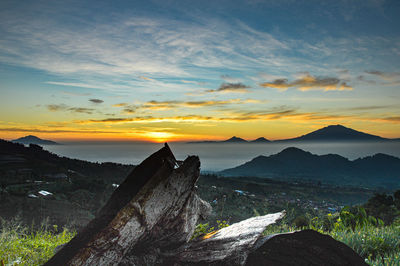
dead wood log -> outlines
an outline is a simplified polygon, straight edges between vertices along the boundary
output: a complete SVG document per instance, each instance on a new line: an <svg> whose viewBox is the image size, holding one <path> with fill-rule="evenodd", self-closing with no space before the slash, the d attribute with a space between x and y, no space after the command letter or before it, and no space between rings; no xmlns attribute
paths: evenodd
<svg viewBox="0 0 400 266"><path fill-rule="evenodd" d="M50 259L45 265L116 265L121 262L126 254L142 254L145 246L160 247L166 246L171 247L178 246L188 240L193 233L198 218L210 211L210 205L197 197L194 191L195 184L199 176L200 161L197 156L189 156L178 169L176 161L169 148L166 144L162 149L152 155L135 168L132 172L113 194L107 204L103 207L98 216L73 239Z"/></svg>
<svg viewBox="0 0 400 266"><path fill-rule="evenodd" d="M168 254L163 254L166 256L164 264L169 265L244 265L247 259L248 253L253 250L257 241L260 237L267 226L274 223L285 215L284 211L277 213L254 217L234 224L206 236L198 240L189 242L178 249L173 251Z"/></svg>

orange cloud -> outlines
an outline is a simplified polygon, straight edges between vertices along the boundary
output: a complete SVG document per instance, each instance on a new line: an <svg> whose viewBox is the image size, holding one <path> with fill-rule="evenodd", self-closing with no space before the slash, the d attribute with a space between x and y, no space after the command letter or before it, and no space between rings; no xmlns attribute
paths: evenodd
<svg viewBox="0 0 400 266"><path fill-rule="evenodd" d="M119 131L108 131L100 130L84 129L78 130L80 129L55 129L39 128L35 128L15 127L11 127L9 128L0 128L1 133L2 132L23 132L44 133L90 133L94 134L99 133L105 133L109 134L122 133Z"/></svg>
<svg viewBox="0 0 400 266"><path fill-rule="evenodd" d="M157 101L153 100L137 105L128 105L124 103L113 106L120 107L124 107L123 112L130 114L134 113L138 110L167 110L177 108L196 108L208 106L221 106L233 104L240 104L259 103L263 101L252 99L247 99L243 100L239 99L231 99L229 100L222 100L200 101Z"/></svg>
<svg viewBox="0 0 400 266"><path fill-rule="evenodd" d="M301 91L319 90L330 91L337 90L341 91L346 90L353 90L353 88L344 81L334 77L328 77L324 78L320 77L316 77L306 74L306 75L298 79L288 83L288 79L277 79L271 82L260 83L260 86L265 87L277 88L278 90L283 91L287 90L288 88L295 87Z"/></svg>
<svg viewBox="0 0 400 266"><path fill-rule="evenodd" d="M139 76L139 78L145 80L150 81L154 81L154 79L143 76Z"/></svg>
<svg viewBox="0 0 400 266"><path fill-rule="evenodd" d="M129 104L126 103L121 103L112 105L114 107L123 107Z"/></svg>

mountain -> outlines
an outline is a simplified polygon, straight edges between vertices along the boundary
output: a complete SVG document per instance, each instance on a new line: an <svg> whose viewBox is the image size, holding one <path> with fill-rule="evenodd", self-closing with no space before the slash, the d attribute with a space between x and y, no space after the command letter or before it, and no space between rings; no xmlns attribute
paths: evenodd
<svg viewBox="0 0 400 266"><path fill-rule="evenodd" d="M263 137L261 137L251 141L248 141L244 139L239 137L234 136L226 140L220 141L205 141L187 142L192 144L196 143L198 144L205 143L270 143L271 141Z"/></svg>
<svg viewBox="0 0 400 266"><path fill-rule="evenodd" d="M12 142L24 144L28 144L45 145L60 145L59 143L52 141L38 138L38 137L32 135L28 135L28 136L23 137L13 140L12 141Z"/></svg>
<svg viewBox="0 0 400 266"><path fill-rule="evenodd" d="M400 158L383 154L376 154L372 156L361 158L351 161L346 158L336 154L316 155L306 151L292 147L287 148L276 154L269 156L259 156L239 166L219 172L222 176L249 176L269 178L284 179L312 180L343 185L351 185L375 187L380 186L384 186L390 188L400 187Z"/></svg>
<svg viewBox="0 0 400 266"><path fill-rule="evenodd" d="M241 138L234 136L226 140L220 141L201 141L189 142L187 143L193 144L197 144L214 143L247 143L249 142Z"/></svg>
<svg viewBox="0 0 400 266"><path fill-rule="evenodd" d="M224 143L247 143L247 141L241 138L234 136L233 137L227 140L223 141L220 142Z"/></svg>
<svg viewBox="0 0 400 266"><path fill-rule="evenodd" d="M325 127L302 136L290 139L280 140L277 142L288 141L382 141L389 140L375 135L369 134L362 132L340 125L331 125L326 127Z"/></svg>
<svg viewBox="0 0 400 266"><path fill-rule="evenodd" d="M271 141L263 137L261 137L254 140L248 142L252 143L267 143L271 142Z"/></svg>

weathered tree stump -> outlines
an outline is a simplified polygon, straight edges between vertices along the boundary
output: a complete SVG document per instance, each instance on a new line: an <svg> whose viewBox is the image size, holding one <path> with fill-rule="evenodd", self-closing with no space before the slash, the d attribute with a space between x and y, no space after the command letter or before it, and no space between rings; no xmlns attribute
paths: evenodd
<svg viewBox="0 0 400 266"><path fill-rule="evenodd" d="M133 170L123 183L118 187L97 217L93 220L73 239L59 250L45 265L188 265L293 265L291 264L278 264L280 254L288 257L281 262L286 262L292 259L301 263L309 256L316 255L315 261L340 263L344 260L338 260L343 252L343 259L353 262L358 262L359 256L346 246L332 239L321 243L323 252L319 252L319 248L312 248L313 236L317 242L324 238L321 234L308 233L306 237L297 237L299 233L263 238L262 233L266 227L284 216L284 212L251 218L222 229L210 235L189 242L199 218L208 215L212 207L195 194L195 184L199 177L200 163L198 156L190 156L182 163L178 164L167 144L163 148L149 157ZM264 251L276 248L276 252L265 253ZM294 247L293 254L284 253ZM337 256L328 261L327 256ZM329 253L328 248L333 248L333 254ZM274 254L279 257L272 257L267 254ZM304 244L308 248L300 248ZM332 265L346 265L344 264L328 264ZM296 254L294 249L300 250Z"/></svg>
<svg viewBox="0 0 400 266"><path fill-rule="evenodd" d="M194 230L197 221L200 216L205 215L210 211L210 205L199 198L194 191L195 184L199 176L200 163L198 157L192 155L186 159L181 166L177 168L177 163L169 147L166 146L152 155L135 168L122 184L115 191L108 202L101 210L96 218L92 221L73 239L44 265L118 265L127 254L145 254L147 247L172 247L177 246L189 240Z"/></svg>

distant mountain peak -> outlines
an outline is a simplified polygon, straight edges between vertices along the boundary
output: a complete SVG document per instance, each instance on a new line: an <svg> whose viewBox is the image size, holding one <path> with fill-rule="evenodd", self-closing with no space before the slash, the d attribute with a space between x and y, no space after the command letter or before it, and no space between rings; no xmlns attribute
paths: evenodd
<svg viewBox="0 0 400 266"><path fill-rule="evenodd" d="M59 143L49 140L42 139L36 136L32 135L28 135L14 140L12 140L12 142L24 144L29 144L46 145L58 145Z"/></svg>
<svg viewBox="0 0 400 266"><path fill-rule="evenodd" d="M33 135L27 135L27 136L19 138L20 139L33 139L42 140L42 139Z"/></svg>
<svg viewBox="0 0 400 266"><path fill-rule="evenodd" d="M256 139L249 142L256 143L264 143L271 142L271 141L263 137L260 137Z"/></svg>
<svg viewBox="0 0 400 266"><path fill-rule="evenodd" d="M247 141L241 138L234 136L229 139L222 142L247 142Z"/></svg>
<svg viewBox="0 0 400 266"><path fill-rule="evenodd" d="M335 124L337 125L329 125L325 128L330 128L328 127L335 128L349 128L347 127L346 127L340 124Z"/></svg>
<svg viewBox="0 0 400 266"><path fill-rule="evenodd" d="M340 140L349 141L359 141L386 140L383 138L375 135L369 134L349 128L339 124L337 125L330 125L309 133L296 138L290 139L291 140L321 141L342 141Z"/></svg>

